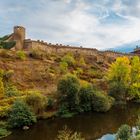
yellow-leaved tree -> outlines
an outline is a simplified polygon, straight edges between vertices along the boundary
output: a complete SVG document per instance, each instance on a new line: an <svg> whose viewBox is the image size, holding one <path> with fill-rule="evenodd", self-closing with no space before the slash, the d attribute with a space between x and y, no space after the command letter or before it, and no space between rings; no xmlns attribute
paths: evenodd
<svg viewBox="0 0 140 140"><path fill-rule="evenodd" d="M129 92L131 96L137 99L140 98L140 60L138 56L134 56L131 60L131 84Z"/></svg>
<svg viewBox="0 0 140 140"><path fill-rule="evenodd" d="M127 95L128 95L129 87L131 80L130 73L131 75L131 68L130 61L128 57L118 57L114 63L112 63L107 73L107 79L109 83L109 91L110 95L111 95L117 100L125 101L123 100L125 100Z"/></svg>

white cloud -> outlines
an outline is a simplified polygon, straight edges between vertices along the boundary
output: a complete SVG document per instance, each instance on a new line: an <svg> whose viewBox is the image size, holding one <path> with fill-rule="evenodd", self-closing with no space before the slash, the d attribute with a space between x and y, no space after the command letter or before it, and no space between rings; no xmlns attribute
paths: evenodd
<svg viewBox="0 0 140 140"><path fill-rule="evenodd" d="M128 0L114 0L112 3L112 0L102 0L94 1L86 0L88 1L82 0L32 0L27 5L27 0L21 2L17 0L16 1L15 7L11 7L11 2L13 6L15 2L11 0L4 0L0 6L0 19L5 19L5 21L0 21L0 30L3 35L5 29L7 33L7 31L14 25L20 24L25 26L27 29L28 37L35 39L41 39L50 42L57 43L61 43L81 46L88 47L92 47L100 49L107 48L111 48L118 45L140 39L140 30L139 32L140 19L138 15L140 11L140 2L137 0L132 1ZM116 12L115 18L110 16L110 12ZM125 22L121 21L122 22L117 22L117 18L120 19L124 19ZM106 23L101 23L102 18L106 20ZM5 11L5 8L10 9ZM115 22L109 22L113 20Z"/></svg>

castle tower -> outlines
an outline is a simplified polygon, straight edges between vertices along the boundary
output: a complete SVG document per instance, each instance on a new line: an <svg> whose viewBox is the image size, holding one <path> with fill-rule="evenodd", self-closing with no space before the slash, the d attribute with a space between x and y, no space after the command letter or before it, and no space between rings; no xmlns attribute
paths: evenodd
<svg viewBox="0 0 140 140"><path fill-rule="evenodd" d="M13 40L16 41L15 49L18 50L19 50L23 49L25 37L25 28L21 26L15 26L13 30L14 30L13 33L14 31L13 36Z"/></svg>

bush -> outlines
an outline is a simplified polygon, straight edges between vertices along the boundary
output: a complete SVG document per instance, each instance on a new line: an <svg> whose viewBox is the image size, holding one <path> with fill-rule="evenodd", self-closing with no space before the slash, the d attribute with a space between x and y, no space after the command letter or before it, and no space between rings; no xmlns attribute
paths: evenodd
<svg viewBox="0 0 140 140"><path fill-rule="evenodd" d="M75 76L71 75L67 75L58 82L57 89L59 96L60 104L67 104L68 109L71 111L76 109L78 104L78 93L80 88L80 84L78 79Z"/></svg>
<svg viewBox="0 0 140 140"><path fill-rule="evenodd" d="M30 111L29 107L22 101L19 100L15 102L12 107L11 110L8 121L9 125L13 128L16 128L17 126L17 128L25 126L29 126L36 122L36 118L34 114Z"/></svg>
<svg viewBox="0 0 140 140"><path fill-rule="evenodd" d="M131 135L131 127L128 125L122 125L119 129L117 133L116 138L118 140L129 140L129 139Z"/></svg>
<svg viewBox="0 0 140 140"><path fill-rule="evenodd" d="M81 109L81 111L90 111L91 110L92 96L93 92L93 88L89 85L85 87L82 87L79 92L79 103L80 101L79 105Z"/></svg>
<svg viewBox="0 0 140 140"><path fill-rule="evenodd" d="M101 112L106 112L107 111L112 107L114 100L112 97L110 97L99 91L93 94L92 95L92 107L94 111Z"/></svg>
<svg viewBox="0 0 140 140"><path fill-rule="evenodd" d="M19 93L18 89L14 86L10 84L9 84L7 85L6 85L5 89L5 93L6 97L18 96L19 94Z"/></svg>
<svg viewBox="0 0 140 140"><path fill-rule="evenodd" d="M74 132L74 133L70 130L66 128L68 127L64 127L64 129L60 131L59 132L58 136L57 136L56 140L85 140L81 135L80 133Z"/></svg>
<svg viewBox="0 0 140 140"><path fill-rule="evenodd" d="M85 66L86 65L84 57L80 57L79 63L77 63L81 66Z"/></svg>
<svg viewBox="0 0 140 140"><path fill-rule="evenodd" d="M75 64L75 60L72 54L68 54L66 55L62 58L62 62L66 62L68 65L69 66L73 66Z"/></svg>
<svg viewBox="0 0 140 140"><path fill-rule="evenodd" d="M13 76L14 72L13 70L7 70L9 71L5 71L3 75L4 79L7 81L9 81L12 76Z"/></svg>
<svg viewBox="0 0 140 140"><path fill-rule="evenodd" d="M61 116L63 118L68 118L73 116L74 114L75 113L71 113L68 109L67 104L62 104L59 108L59 109L56 115L59 116Z"/></svg>
<svg viewBox="0 0 140 140"><path fill-rule="evenodd" d="M54 100L51 98L49 98L47 102L47 109L52 109L54 105Z"/></svg>
<svg viewBox="0 0 140 140"><path fill-rule="evenodd" d="M74 76L75 74L78 78L82 73L83 75L83 69L79 68L77 68L74 72L73 70Z"/></svg>
<svg viewBox="0 0 140 140"><path fill-rule="evenodd" d="M8 105L6 106L0 106L0 118L7 118L9 114L10 108L10 106Z"/></svg>
<svg viewBox="0 0 140 140"><path fill-rule="evenodd" d="M62 73L66 73L68 69L68 65L67 62L60 62L59 68L60 66L60 72Z"/></svg>
<svg viewBox="0 0 140 140"><path fill-rule="evenodd" d="M109 95L113 97L118 101L125 101L127 96L128 91L128 87L126 86L121 82L112 82L111 84L110 82Z"/></svg>
<svg viewBox="0 0 140 140"><path fill-rule="evenodd" d="M10 49L14 47L16 43L15 41L11 41L9 42L0 42L0 46L1 45L3 49Z"/></svg>
<svg viewBox="0 0 140 140"><path fill-rule="evenodd" d="M36 91L29 91L28 95L26 96L25 101L28 105L29 106L30 106L33 112L37 115L39 115L43 113L45 109L45 106L47 102L45 96L44 96L38 92Z"/></svg>
<svg viewBox="0 0 140 140"><path fill-rule="evenodd" d="M23 60L27 59L26 58L26 55L24 51L17 51L16 54L18 59Z"/></svg>

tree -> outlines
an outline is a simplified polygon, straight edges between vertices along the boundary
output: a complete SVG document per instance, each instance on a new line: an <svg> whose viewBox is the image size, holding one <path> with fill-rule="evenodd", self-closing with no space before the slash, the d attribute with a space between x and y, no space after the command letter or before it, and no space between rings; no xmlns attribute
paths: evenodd
<svg viewBox="0 0 140 140"><path fill-rule="evenodd" d="M10 126L14 128L19 127L27 126L31 125L36 122L36 118L34 114L30 111L29 107L22 101L18 100L17 102L16 100L11 109L11 111L9 116L9 120L8 121Z"/></svg>
<svg viewBox="0 0 140 140"><path fill-rule="evenodd" d="M114 99L112 97L105 95L106 94L100 91L96 91L93 95L92 93L92 107L94 111L101 112L107 112L112 106L114 102Z"/></svg>
<svg viewBox="0 0 140 140"><path fill-rule="evenodd" d="M131 67L129 59L126 57L121 57L117 58L115 62L111 64L111 65L107 73L107 79L109 83L109 87L110 95L111 95L117 99L118 100L125 100L127 95L128 95L128 88L130 84L131 80L130 73L131 75Z"/></svg>
<svg viewBox="0 0 140 140"><path fill-rule="evenodd" d="M83 111L90 111L91 110L91 106L92 100L93 89L91 85L87 85L89 86L85 86L81 87L80 91L79 92L79 100L80 104L79 102L80 107L82 110Z"/></svg>
<svg viewBox="0 0 140 140"><path fill-rule="evenodd" d="M78 104L78 93L80 88L80 84L78 79L76 79L78 78L72 75L67 75L63 77L58 83L57 88L59 96L60 103L61 105L64 104L67 106L70 111L74 110Z"/></svg>
<svg viewBox="0 0 140 140"><path fill-rule="evenodd" d="M138 56L134 56L131 61L131 81L130 92L129 92L131 96L136 98L140 98L140 60Z"/></svg>
<svg viewBox="0 0 140 140"><path fill-rule="evenodd" d="M117 133L116 138L118 140L129 140L129 139L131 135L131 127L128 125L122 125L119 129Z"/></svg>

